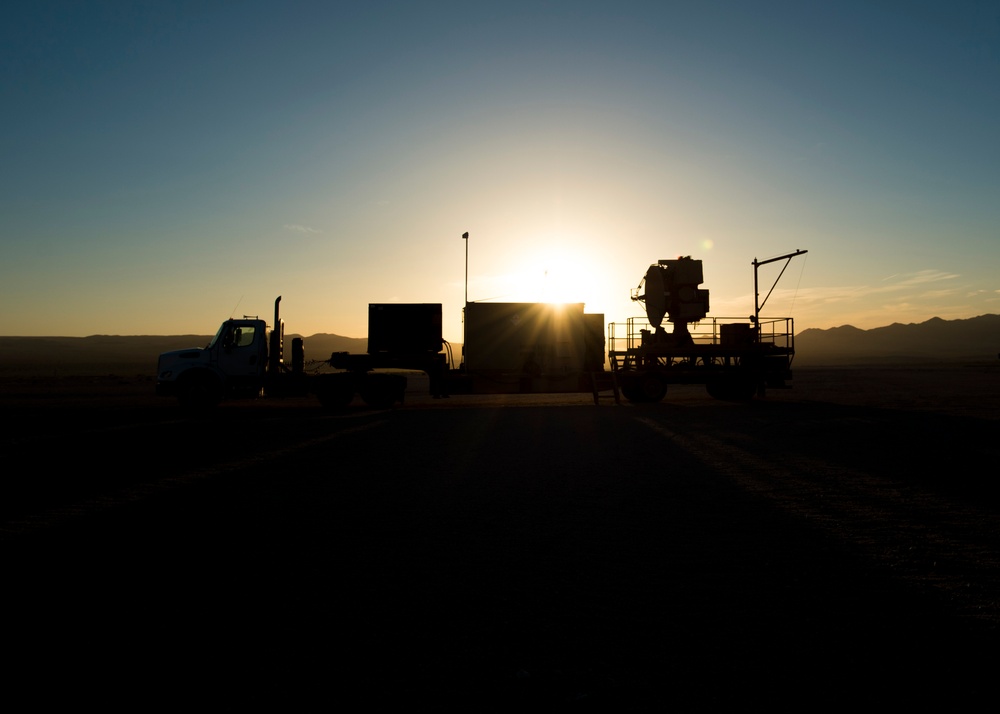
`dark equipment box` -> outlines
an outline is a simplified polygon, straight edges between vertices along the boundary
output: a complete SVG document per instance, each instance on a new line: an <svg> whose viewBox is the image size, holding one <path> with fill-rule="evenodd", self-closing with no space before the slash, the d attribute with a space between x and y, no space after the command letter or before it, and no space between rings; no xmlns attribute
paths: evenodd
<svg viewBox="0 0 1000 714"><path fill-rule="evenodd" d="M369 304L368 347L368 354L413 354L430 352L437 353L442 349L442 305L421 303Z"/></svg>

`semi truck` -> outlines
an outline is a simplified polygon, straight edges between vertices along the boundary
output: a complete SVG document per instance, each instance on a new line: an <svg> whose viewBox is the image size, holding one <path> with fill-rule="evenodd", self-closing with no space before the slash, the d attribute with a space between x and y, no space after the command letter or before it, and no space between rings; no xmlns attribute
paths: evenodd
<svg viewBox="0 0 1000 714"><path fill-rule="evenodd" d="M274 302L273 328L269 330L265 321L257 316L226 319L206 347L178 350L160 354L158 361L156 391L158 395L176 397L182 407L201 410L227 398L266 396L302 396L314 393L324 406L332 408L346 407L358 394L368 406L383 408L404 400L406 377L397 373L375 371L379 367L421 370L431 375L432 389L440 389L445 361L441 353L441 306L432 304L370 305L369 350L366 354L333 353L323 363L331 369L324 372L307 372L303 339L292 339L290 365L284 359L284 324L280 316L281 295Z"/></svg>
<svg viewBox="0 0 1000 714"><path fill-rule="evenodd" d="M788 387L794 353L794 325L791 317L762 318L758 287L758 267L808 252L799 251L763 261L754 260L755 310L749 318L709 317L709 291L703 287L702 261L686 257L658 261L649 267L631 297L645 308L646 316L608 325L606 342L603 333L603 315L585 313L583 304L466 302L464 315L466 336L461 363L456 365L450 344L442 338L442 305L434 303L369 304L368 350L363 354L335 352L307 372L303 339L292 339L290 365L284 356L284 325L279 314L280 296L275 300L272 330L257 315L226 320L206 347L167 352L159 356L156 390L159 395L174 396L187 409L205 408L231 397L316 395L325 407L344 408L358 395L367 405L381 409L403 401L408 379L399 371L416 370L428 374L431 396L443 397L453 393L513 393L594 392L609 388L635 404L662 401L670 384L704 384L712 398L741 401L764 395L766 389Z"/></svg>

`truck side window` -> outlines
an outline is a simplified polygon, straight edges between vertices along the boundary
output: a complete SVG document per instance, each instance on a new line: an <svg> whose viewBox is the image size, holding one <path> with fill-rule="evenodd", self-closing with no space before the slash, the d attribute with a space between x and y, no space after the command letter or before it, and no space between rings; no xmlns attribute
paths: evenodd
<svg viewBox="0 0 1000 714"><path fill-rule="evenodd" d="M252 325L247 327L237 328L234 335L234 347L244 347L253 345L255 329Z"/></svg>
<svg viewBox="0 0 1000 714"><path fill-rule="evenodd" d="M222 340L222 345L224 349L240 348L250 346L254 343L255 331L255 326L245 326L234 328L226 332Z"/></svg>

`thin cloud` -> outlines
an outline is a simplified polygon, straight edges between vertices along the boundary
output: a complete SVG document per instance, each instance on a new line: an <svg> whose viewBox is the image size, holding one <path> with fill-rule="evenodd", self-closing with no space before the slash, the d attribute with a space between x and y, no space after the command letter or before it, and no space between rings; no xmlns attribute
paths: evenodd
<svg viewBox="0 0 1000 714"><path fill-rule="evenodd" d="M807 309L811 307L863 301L870 302L882 297L887 300L896 299L897 305L907 302L946 298L955 295L966 286L927 288L932 284L959 278L959 274L929 269L910 273L900 273L888 276L875 285L849 285L775 289L768 301L769 305L793 303L798 308ZM719 301L731 305L753 304L753 294L746 294L730 301Z"/></svg>
<svg viewBox="0 0 1000 714"><path fill-rule="evenodd" d="M919 290L929 284L960 278L959 274L929 269L912 273L897 274L884 278L881 285L864 285L806 288L795 291L789 289L776 291L776 295L782 295L786 297L794 297L797 301L820 302L837 302L845 300L862 299L881 294L911 291L917 296L938 297L955 294L959 288L939 288L935 290Z"/></svg>
<svg viewBox="0 0 1000 714"><path fill-rule="evenodd" d="M936 270L929 269L914 273L906 274L898 274L892 277L901 277L902 279L896 284L901 287L953 279L960 275Z"/></svg>
<svg viewBox="0 0 1000 714"><path fill-rule="evenodd" d="M960 291L957 289L944 289L940 290L932 290L920 293L920 297L926 299L934 299L950 297L958 295Z"/></svg>
<svg viewBox="0 0 1000 714"><path fill-rule="evenodd" d="M284 224L284 229L304 234L320 234L322 231L310 226L299 224Z"/></svg>

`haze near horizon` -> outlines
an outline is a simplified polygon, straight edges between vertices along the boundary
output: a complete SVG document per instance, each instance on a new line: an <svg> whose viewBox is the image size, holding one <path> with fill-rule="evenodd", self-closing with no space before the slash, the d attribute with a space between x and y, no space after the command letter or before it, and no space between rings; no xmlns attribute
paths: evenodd
<svg viewBox="0 0 1000 714"><path fill-rule="evenodd" d="M6 303L0 335L209 334L229 315L270 315L277 294L289 332L365 335L368 302L441 302L447 339L461 342L465 267L463 232L469 231L469 299L582 302L611 321L641 313L628 297L651 262L684 254L703 260L712 316L747 316L754 308L751 260L807 248L808 254L792 262L764 312L796 317L796 331L852 324L860 328L1000 312L1000 134L1000 6L986 3L850 2L826 5L768 1L757 3L636 2L461 3L15 3L1 31L3 85L0 298ZM761 270L765 290L781 266Z"/></svg>

